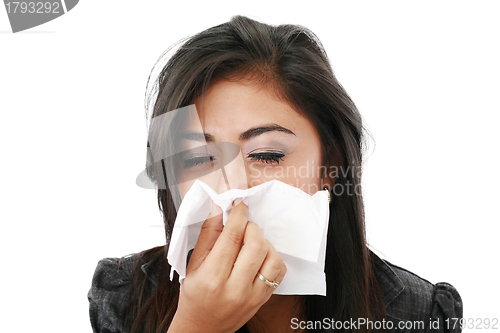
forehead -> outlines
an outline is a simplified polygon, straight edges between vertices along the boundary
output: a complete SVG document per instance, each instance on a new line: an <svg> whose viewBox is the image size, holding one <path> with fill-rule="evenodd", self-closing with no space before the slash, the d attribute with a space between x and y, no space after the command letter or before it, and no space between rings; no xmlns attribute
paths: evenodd
<svg viewBox="0 0 500 333"><path fill-rule="evenodd" d="M300 114L289 104L278 97L270 87L249 81L237 81L237 82L222 80L213 85L201 96L196 99L195 103L203 131L214 136L217 141L230 141L250 128L269 123L277 124L288 129L297 134L310 135L315 135L316 131L311 122Z"/></svg>

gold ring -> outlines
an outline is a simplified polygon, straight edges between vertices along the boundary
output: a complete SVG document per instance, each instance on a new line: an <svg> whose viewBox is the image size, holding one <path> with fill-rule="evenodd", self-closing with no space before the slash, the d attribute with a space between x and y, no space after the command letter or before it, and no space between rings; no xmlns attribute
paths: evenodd
<svg viewBox="0 0 500 333"><path fill-rule="evenodd" d="M259 272L258 275L259 279L261 280L267 285L276 289L278 287L279 283L278 281L271 281L267 279Z"/></svg>

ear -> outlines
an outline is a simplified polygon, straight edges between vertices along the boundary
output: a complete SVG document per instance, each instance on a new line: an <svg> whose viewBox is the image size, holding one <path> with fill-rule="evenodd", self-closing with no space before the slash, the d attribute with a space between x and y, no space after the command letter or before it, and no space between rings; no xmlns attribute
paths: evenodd
<svg viewBox="0 0 500 333"><path fill-rule="evenodd" d="M327 177L326 177L321 180L321 189L328 189L330 191L332 190L336 179L331 179Z"/></svg>
<svg viewBox="0 0 500 333"><path fill-rule="evenodd" d="M323 177L325 178L321 179L321 190L325 190L326 188L328 191L329 197L329 203L333 202L332 201L332 192L333 186L335 182L335 179L331 179L328 177Z"/></svg>
<svg viewBox="0 0 500 333"><path fill-rule="evenodd" d="M331 192L338 176L338 169L342 162L340 159L339 152L335 152L330 146L327 146L326 153L326 168L322 171L324 171L323 177L321 180L321 188L323 189L326 187Z"/></svg>

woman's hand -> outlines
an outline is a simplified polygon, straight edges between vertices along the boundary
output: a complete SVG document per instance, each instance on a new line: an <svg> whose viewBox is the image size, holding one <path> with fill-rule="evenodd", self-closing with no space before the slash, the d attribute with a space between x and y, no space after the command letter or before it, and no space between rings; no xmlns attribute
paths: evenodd
<svg viewBox="0 0 500 333"><path fill-rule="evenodd" d="M186 277L181 288L178 307L168 332L234 332L246 323L270 297L275 289L267 285L257 277L259 272L268 279L281 282L286 272L286 268L281 257L270 243L265 238L260 228L255 224L248 221L248 207L239 199L240 203L234 206L224 228L222 222L222 214L208 219L204 223L201 232L187 268Z"/></svg>

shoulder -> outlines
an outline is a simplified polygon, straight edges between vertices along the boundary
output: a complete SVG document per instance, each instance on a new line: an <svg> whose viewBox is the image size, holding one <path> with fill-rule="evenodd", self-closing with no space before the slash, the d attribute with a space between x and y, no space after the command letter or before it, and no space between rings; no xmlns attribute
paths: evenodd
<svg viewBox="0 0 500 333"><path fill-rule="evenodd" d="M376 276L383 294L388 318L397 321L423 321L427 331L432 322L439 322L439 329L436 331L442 331L445 320L453 318L461 318L463 314L461 297L458 292L451 284L444 282L434 284L422 278L416 274L380 258L373 254L374 258L374 268Z"/></svg>
<svg viewBox="0 0 500 333"><path fill-rule="evenodd" d="M118 283L119 284L128 280L133 269L139 257L139 254L134 254L119 258L105 258L100 260L97 265L93 278L93 286L95 284L101 286Z"/></svg>
<svg viewBox="0 0 500 333"><path fill-rule="evenodd" d="M92 281L91 287L88 294L90 317L91 324L94 332L124 332L123 319L126 314L128 302L132 271L139 258L138 253L120 258L105 258L99 261L95 270Z"/></svg>

